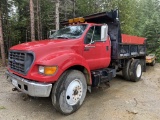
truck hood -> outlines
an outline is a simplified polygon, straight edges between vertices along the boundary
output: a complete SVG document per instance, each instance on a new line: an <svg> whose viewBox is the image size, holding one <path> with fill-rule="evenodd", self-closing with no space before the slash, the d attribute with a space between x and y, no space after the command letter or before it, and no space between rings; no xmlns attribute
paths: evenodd
<svg viewBox="0 0 160 120"><path fill-rule="evenodd" d="M54 47L65 46L75 42L77 40L71 40L59 39L57 40L45 40L30 42L24 43L16 45L10 48L12 50L16 50L27 51L25 50L30 51L34 51L38 49L42 49L47 47L47 48L52 46L52 49Z"/></svg>
<svg viewBox="0 0 160 120"><path fill-rule="evenodd" d="M66 40L64 39L59 39L57 40L46 40L30 42L17 45L10 48L10 50L11 50L28 51L34 53L34 54L36 58L36 60L38 60L44 58L49 55L52 54L58 54L60 52L68 51L80 54L82 54L81 47L80 48L81 44L80 45L81 41L80 39L67 40L69 39Z"/></svg>

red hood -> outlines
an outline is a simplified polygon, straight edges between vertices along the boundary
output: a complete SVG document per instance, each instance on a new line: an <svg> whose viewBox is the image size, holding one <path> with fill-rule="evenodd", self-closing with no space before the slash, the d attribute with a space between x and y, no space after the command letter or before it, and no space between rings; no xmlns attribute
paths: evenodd
<svg viewBox="0 0 160 120"><path fill-rule="evenodd" d="M65 51L67 50L81 54L81 52L82 52L80 47L81 45L81 40L79 39L69 40L68 38L67 40L63 39L59 39L57 40L45 40L39 41L29 42L17 45L10 48L10 50L16 50L25 51L29 51L35 53L36 57L36 59L39 59L44 57L52 53L57 53L61 51Z"/></svg>
<svg viewBox="0 0 160 120"><path fill-rule="evenodd" d="M51 47L55 46L53 47L61 45L62 46L67 45L73 42L73 41L77 41L75 40L69 40L59 39L57 40L47 40L37 41L24 43L16 45L10 48L12 50L20 50L35 51L37 49L41 48L41 49L45 47L48 47L53 46Z"/></svg>

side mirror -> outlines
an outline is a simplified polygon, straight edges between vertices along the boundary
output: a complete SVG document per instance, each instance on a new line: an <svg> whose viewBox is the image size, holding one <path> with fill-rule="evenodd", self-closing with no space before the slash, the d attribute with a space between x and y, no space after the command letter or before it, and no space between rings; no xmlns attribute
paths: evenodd
<svg viewBox="0 0 160 120"><path fill-rule="evenodd" d="M108 25L106 24L104 25L102 25L101 28L101 41L106 41L108 36Z"/></svg>
<svg viewBox="0 0 160 120"><path fill-rule="evenodd" d="M48 38L50 38L52 34L56 32L56 30L50 30L48 33Z"/></svg>

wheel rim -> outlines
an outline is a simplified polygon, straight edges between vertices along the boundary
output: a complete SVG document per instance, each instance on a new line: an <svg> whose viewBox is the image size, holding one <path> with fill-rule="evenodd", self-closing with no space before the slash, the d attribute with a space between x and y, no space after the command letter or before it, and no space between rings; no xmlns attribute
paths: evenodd
<svg viewBox="0 0 160 120"><path fill-rule="evenodd" d="M72 81L67 88L66 93L66 100L69 105L73 105L77 104L77 102L81 99L83 91L83 87L81 81L78 79L76 79Z"/></svg>
<svg viewBox="0 0 160 120"><path fill-rule="evenodd" d="M138 64L136 72L138 78L139 77L141 76L141 66L142 65Z"/></svg>

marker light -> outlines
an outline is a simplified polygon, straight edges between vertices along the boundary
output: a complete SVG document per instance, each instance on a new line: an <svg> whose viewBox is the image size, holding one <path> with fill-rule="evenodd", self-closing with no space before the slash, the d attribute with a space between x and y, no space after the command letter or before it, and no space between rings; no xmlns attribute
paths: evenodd
<svg viewBox="0 0 160 120"><path fill-rule="evenodd" d="M75 21L73 19L69 19L69 24L71 24Z"/></svg>
<svg viewBox="0 0 160 120"><path fill-rule="evenodd" d="M85 19L82 17L78 17L80 18L69 19L68 23L69 21L69 24L78 23L78 22L83 23L85 22Z"/></svg>
<svg viewBox="0 0 160 120"><path fill-rule="evenodd" d="M79 22L83 23L84 21L85 23L85 19L82 17L80 17L79 20Z"/></svg>
<svg viewBox="0 0 160 120"><path fill-rule="evenodd" d="M77 23L79 22L79 18L74 18L74 22Z"/></svg>

